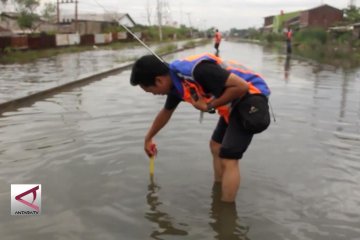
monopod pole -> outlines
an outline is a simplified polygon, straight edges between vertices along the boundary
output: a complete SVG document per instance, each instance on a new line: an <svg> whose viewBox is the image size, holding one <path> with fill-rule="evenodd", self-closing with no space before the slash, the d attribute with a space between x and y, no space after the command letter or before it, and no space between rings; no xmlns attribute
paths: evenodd
<svg viewBox="0 0 360 240"><path fill-rule="evenodd" d="M124 25L120 23L119 24L128 32L139 42L159 60L163 63L165 64L165 61L152 50L140 39L129 29Z"/></svg>

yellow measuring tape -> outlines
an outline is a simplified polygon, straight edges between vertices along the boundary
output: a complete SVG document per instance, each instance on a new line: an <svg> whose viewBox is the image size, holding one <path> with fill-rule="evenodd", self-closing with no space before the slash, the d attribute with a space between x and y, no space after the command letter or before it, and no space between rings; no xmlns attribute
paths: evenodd
<svg viewBox="0 0 360 240"><path fill-rule="evenodd" d="M154 174L154 164L155 156L154 155L150 157L149 171L151 176L155 175Z"/></svg>

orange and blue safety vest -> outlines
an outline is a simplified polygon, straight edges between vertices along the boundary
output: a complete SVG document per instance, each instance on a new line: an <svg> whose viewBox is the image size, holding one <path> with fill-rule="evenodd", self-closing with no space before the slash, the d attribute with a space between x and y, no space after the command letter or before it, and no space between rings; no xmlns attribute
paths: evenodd
<svg viewBox="0 0 360 240"><path fill-rule="evenodd" d="M244 66L234 61L224 61L220 58L210 53L206 53L198 55L190 56L181 60L176 60L170 63L170 73L173 84L179 96L186 102L192 103L191 91L195 90L197 94L203 97L206 102L210 102L215 96L210 96L204 92L202 86L196 82L193 75L193 71L198 64L203 61L208 61L216 63L228 71L244 79L248 84L250 94L262 94L268 97L270 95L270 91L267 85L261 76L244 67ZM230 104L218 107L217 106L217 111L228 123L229 116L231 111Z"/></svg>

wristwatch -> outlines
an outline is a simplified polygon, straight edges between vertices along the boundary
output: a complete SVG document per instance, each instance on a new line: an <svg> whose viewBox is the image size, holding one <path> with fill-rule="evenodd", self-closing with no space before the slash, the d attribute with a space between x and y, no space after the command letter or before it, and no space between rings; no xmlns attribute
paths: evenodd
<svg viewBox="0 0 360 240"><path fill-rule="evenodd" d="M212 114L216 112L216 109L212 106L211 102L208 102L207 105L207 111L206 109L207 112Z"/></svg>

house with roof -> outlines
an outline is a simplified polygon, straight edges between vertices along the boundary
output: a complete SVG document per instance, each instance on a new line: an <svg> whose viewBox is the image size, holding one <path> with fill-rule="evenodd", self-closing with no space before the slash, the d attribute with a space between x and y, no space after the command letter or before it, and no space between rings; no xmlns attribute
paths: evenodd
<svg viewBox="0 0 360 240"><path fill-rule="evenodd" d="M326 4L323 4L323 5L303 11L302 12L300 16L300 28L314 27L318 27L326 29L334 25L334 23L338 22L343 20L343 11L341 10Z"/></svg>
<svg viewBox="0 0 360 240"><path fill-rule="evenodd" d="M14 12L2 12L0 15L0 26L2 29L6 29L6 31L12 35L19 33L28 32L26 31L30 32L30 30L22 30L19 26L17 22L17 21L19 14Z"/></svg>
<svg viewBox="0 0 360 240"><path fill-rule="evenodd" d="M74 15L67 15L61 17L59 25L59 32L65 33L76 32L82 35L85 34L92 34L103 33L107 29L111 27L115 27L119 26L119 23L129 27L132 27L136 25L135 21L131 18L129 14L125 13L107 13L103 14L81 14L75 19Z"/></svg>
<svg viewBox="0 0 360 240"><path fill-rule="evenodd" d="M54 32L57 30L57 26L44 20L39 16L39 20L35 21L33 30L29 29L21 29L18 23L19 13L13 12L2 12L0 15L0 26L1 28L6 30L8 36L9 35L27 34L32 33L50 32Z"/></svg>
<svg viewBox="0 0 360 240"><path fill-rule="evenodd" d="M0 26L0 37L5 37L13 35L12 34L12 32L8 29L4 28Z"/></svg>
<svg viewBox="0 0 360 240"><path fill-rule="evenodd" d="M264 23L263 30L266 32L273 32L280 33L285 27L292 26L292 28L296 25L298 24L300 17L301 11L292 12L288 13L285 13L281 11L282 12L278 15L265 17L264 19Z"/></svg>
<svg viewBox="0 0 360 240"><path fill-rule="evenodd" d="M343 11L326 4L324 4L313 8L301 11L286 13L282 13L278 15L274 16L268 16L264 18L264 24L263 29L267 32L275 32L280 33L284 28L289 27L293 29L316 27L327 29L335 24L335 23L343 20Z"/></svg>

